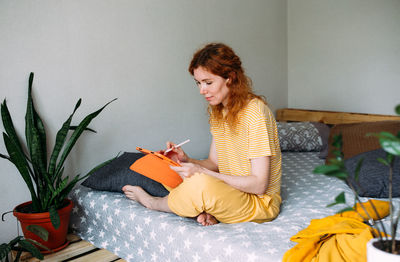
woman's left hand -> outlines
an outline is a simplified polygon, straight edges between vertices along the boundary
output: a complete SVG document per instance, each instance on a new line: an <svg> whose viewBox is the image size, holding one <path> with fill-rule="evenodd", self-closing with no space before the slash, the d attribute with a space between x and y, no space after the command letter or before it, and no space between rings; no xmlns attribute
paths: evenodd
<svg viewBox="0 0 400 262"><path fill-rule="evenodd" d="M196 172L197 173L203 172L204 168L201 166L197 164L181 162L177 162L182 166L170 166L171 169L178 173L181 177L183 179L193 176Z"/></svg>

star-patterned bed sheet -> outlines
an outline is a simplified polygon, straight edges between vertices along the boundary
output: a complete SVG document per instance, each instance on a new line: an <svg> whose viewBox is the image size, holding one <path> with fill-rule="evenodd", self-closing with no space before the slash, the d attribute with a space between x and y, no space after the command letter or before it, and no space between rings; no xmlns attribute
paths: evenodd
<svg viewBox="0 0 400 262"><path fill-rule="evenodd" d="M349 188L339 179L311 173L317 165L323 164L323 160L318 158L318 152L284 152L282 158L282 184L281 188L282 202L280 215L273 221L259 224L250 222L235 224L219 224L205 227L198 224L194 219L181 217L171 214L149 210L119 193L93 190L83 186L79 186L69 195L75 204L72 214L70 226L76 234L100 248L105 248L129 262L134 261L229 261L281 261L284 253L296 244L290 241L290 237L308 226L311 219L321 218L333 214L342 207L326 207L340 192L345 191L348 199L352 199Z"/></svg>

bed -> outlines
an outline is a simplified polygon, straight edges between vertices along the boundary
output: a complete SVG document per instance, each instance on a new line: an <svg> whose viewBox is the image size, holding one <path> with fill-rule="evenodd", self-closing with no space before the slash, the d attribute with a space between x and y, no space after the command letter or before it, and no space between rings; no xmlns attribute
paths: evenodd
<svg viewBox="0 0 400 262"><path fill-rule="evenodd" d="M127 261L281 261L284 253L296 244L289 239L300 230L307 227L311 219L322 218L333 214L343 207L339 206L327 208L327 204L331 203L334 197L344 190L347 198L352 199L351 191L345 183L338 179L317 174L313 174L312 170L326 161L321 157L323 142L319 151L295 152L287 150L282 153L282 180L281 193L283 201L280 214L274 221L259 224L250 222L235 224L226 224L220 223L213 226L204 227L198 224L194 219L184 218L171 214L149 210L137 203L127 199L122 193L95 190L81 185L75 188L70 196L75 204L72 214L70 226L73 232L98 247L106 249ZM349 115L333 112L289 109L282 109L277 111L277 120L283 123L290 121L299 121L304 122L311 121L330 125L334 124L370 121L393 120L398 121L400 118L393 116L354 114Z"/></svg>

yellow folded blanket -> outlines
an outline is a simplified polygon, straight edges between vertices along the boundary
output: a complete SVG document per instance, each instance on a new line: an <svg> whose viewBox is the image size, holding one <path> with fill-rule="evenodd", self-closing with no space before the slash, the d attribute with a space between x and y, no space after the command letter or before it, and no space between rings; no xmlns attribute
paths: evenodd
<svg viewBox="0 0 400 262"><path fill-rule="evenodd" d="M376 230L361 221L364 219L354 211L348 211L343 213L330 216L320 219L315 219L311 220L310 224L306 229L302 230L292 237L291 240L298 243L297 245L285 253L282 262L305 262L310 261L315 262L342 261L351 262L366 261L366 243L373 238L373 233L378 234ZM389 203L386 201L372 200L381 218L389 214ZM368 213L372 216L372 209L371 204L367 202L364 206ZM377 218L376 214L373 218Z"/></svg>

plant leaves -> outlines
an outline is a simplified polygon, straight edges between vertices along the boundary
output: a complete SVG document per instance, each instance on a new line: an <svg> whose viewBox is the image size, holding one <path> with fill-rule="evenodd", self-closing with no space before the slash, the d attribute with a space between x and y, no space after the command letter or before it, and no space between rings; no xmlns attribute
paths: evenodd
<svg viewBox="0 0 400 262"><path fill-rule="evenodd" d="M105 161L99 164L93 168L83 177L82 178L82 179L88 176L89 176L101 168L105 166L111 162L118 157L118 155L116 156L111 159Z"/></svg>
<svg viewBox="0 0 400 262"><path fill-rule="evenodd" d="M344 168L344 164L342 159L340 157L339 159L335 158L331 158L330 160L329 158L329 163L330 165L334 165L338 166L342 168Z"/></svg>
<svg viewBox="0 0 400 262"><path fill-rule="evenodd" d="M396 106L395 109L396 114L400 115L400 104Z"/></svg>
<svg viewBox="0 0 400 262"><path fill-rule="evenodd" d="M58 229L60 225L60 219L59 215L55 206L51 206L49 209L50 217L52 224L55 229Z"/></svg>
<svg viewBox="0 0 400 262"><path fill-rule="evenodd" d="M95 133L96 133L98 132L90 128L85 128L85 131L89 131ZM77 128L77 126L70 126L70 130L76 130Z"/></svg>
<svg viewBox="0 0 400 262"><path fill-rule="evenodd" d="M345 194L346 193L342 192L340 194L335 197L335 202L334 202L330 204L326 206L329 207L339 204L345 204L346 202Z"/></svg>
<svg viewBox="0 0 400 262"><path fill-rule="evenodd" d="M321 174L325 174L329 173L333 171L339 171L340 169L340 167L336 165L319 165L321 166L317 166L313 171L314 173Z"/></svg>
<svg viewBox="0 0 400 262"><path fill-rule="evenodd" d="M16 145L21 154L25 154L24 153L21 142L20 141L16 133L14 125L5 100L4 100L2 104L1 105L1 114L3 125L7 134L10 138Z"/></svg>
<svg viewBox="0 0 400 262"><path fill-rule="evenodd" d="M14 239L9 242L9 244L12 248L13 247L24 237L20 236L15 237Z"/></svg>
<svg viewBox="0 0 400 262"><path fill-rule="evenodd" d="M3 133L3 139L11 160L17 168L25 182L31 194L33 204L34 208L39 206L40 204L38 198L37 198L35 189L29 171L28 164L25 157L20 151L16 145L13 142L7 135L8 134Z"/></svg>
<svg viewBox="0 0 400 262"><path fill-rule="evenodd" d="M385 139L381 138L380 141L381 147L387 152L393 155L400 156L400 139L396 138L397 139Z"/></svg>
<svg viewBox="0 0 400 262"><path fill-rule="evenodd" d="M58 164L56 169L56 173L59 173L64 163L66 158L72 149L78 139L82 133L94 118L108 105L112 102L116 100L117 99L113 99L98 110L90 114L83 119L71 136L60 158L60 160Z"/></svg>
<svg viewBox="0 0 400 262"><path fill-rule="evenodd" d="M52 181L54 182L55 181L57 176L54 173L57 161L58 158L62 148L65 143L68 132L70 128L70 124L72 120L73 116L79 107L81 103L81 99L79 99L75 106L75 107L72 113L69 117L63 124L59 131L58 130L56 137L56 141L50 158L49 169L48 167L48 172L52 177Z"/></svg>
<svg viewBox="0 0 400 262"><path fill-rule="evenodd" d="M0 157L8 160L11 162L12 162L9 156L5 155L4 155L0 153Z"/></svg>
<svg viewBox="0 0 400 262"><path fill-rule="evenodd" d="M46 135L43 123L35 109L32 97L32 87L34 75L31 71L29 79L28 94L26 113L25 118L25 132L26 140L32 163L33 170L34 170L37 181L36 182L38 185L37 189L38 195L41 195L40 191L43 190L41 185L42 181L41 180L42 178L47 180L46 184L49 179L47 175L47 152ZM34 207L35 211L45 211L43 208L43 203L40 203L40 207Z"/></svg>
<svg viewBox="0 0 400 262"><path fill-rule="evenodd" d="M355 170L355 174L354 178L356 182L357 181L359 180L359 175L362 165L364 161L364 158L360 158L357 163L357 165Z"/></svg>
<svg viewBox="0 0 400 262"><path fill-rule="evenodd" d="M377 161L381 163L386 166L389 166L390 165L385 159L381 158L377 158Z"/></svg>
<svg viewBox="0 0 400 262"><path fill-rule="evenodd" d="M38 248L37 248L31 243L27 240L21 240L19 243L20 246L27 251L32 254L35 258L41 259L45 258L44 257L40 252Z"/></svg>
<svg viewBox="0 0 400 262"><path fill-rule="evenodd" d="M387 152L394 155L400 156L400 138L396 136L389 132L383 131L379 133L368 133L367 136L376 136L379 140L379 142L382 148Z"/></svg>
<svg viewBox="0 0 400 262"><path fill-rule="evenodd" d="M4 243L0 245L0 259L1 261L8 256L8 255L11 250L11 248L9 244Z"/></svg>
<svg viewBox="0 0 400 262"><path fill-rule="evenodd" d="M28 93L27 108L25 118L25 133L26 141L28 149L31 154L32 144L32 130L34 126L33 114L32 109L32 99L31 94L33 79L34 75L31 71L29 78Z"/></svg>
<svg viewBox="0 0 400 262"><path fill-rule="evenodd" d="M42 239L42 240L47 241L48 241L49 232L44 228L42 226L36 225L29 225L25 228L36 235Z"/></svg>
<svg viewBox="0 0 400 262"><path fill-rule="evenodd" d="M349 211L354 211L354 208L350 207L346 207L348 208L344 208L336 212L337 213L341 213Z"/></svg>

